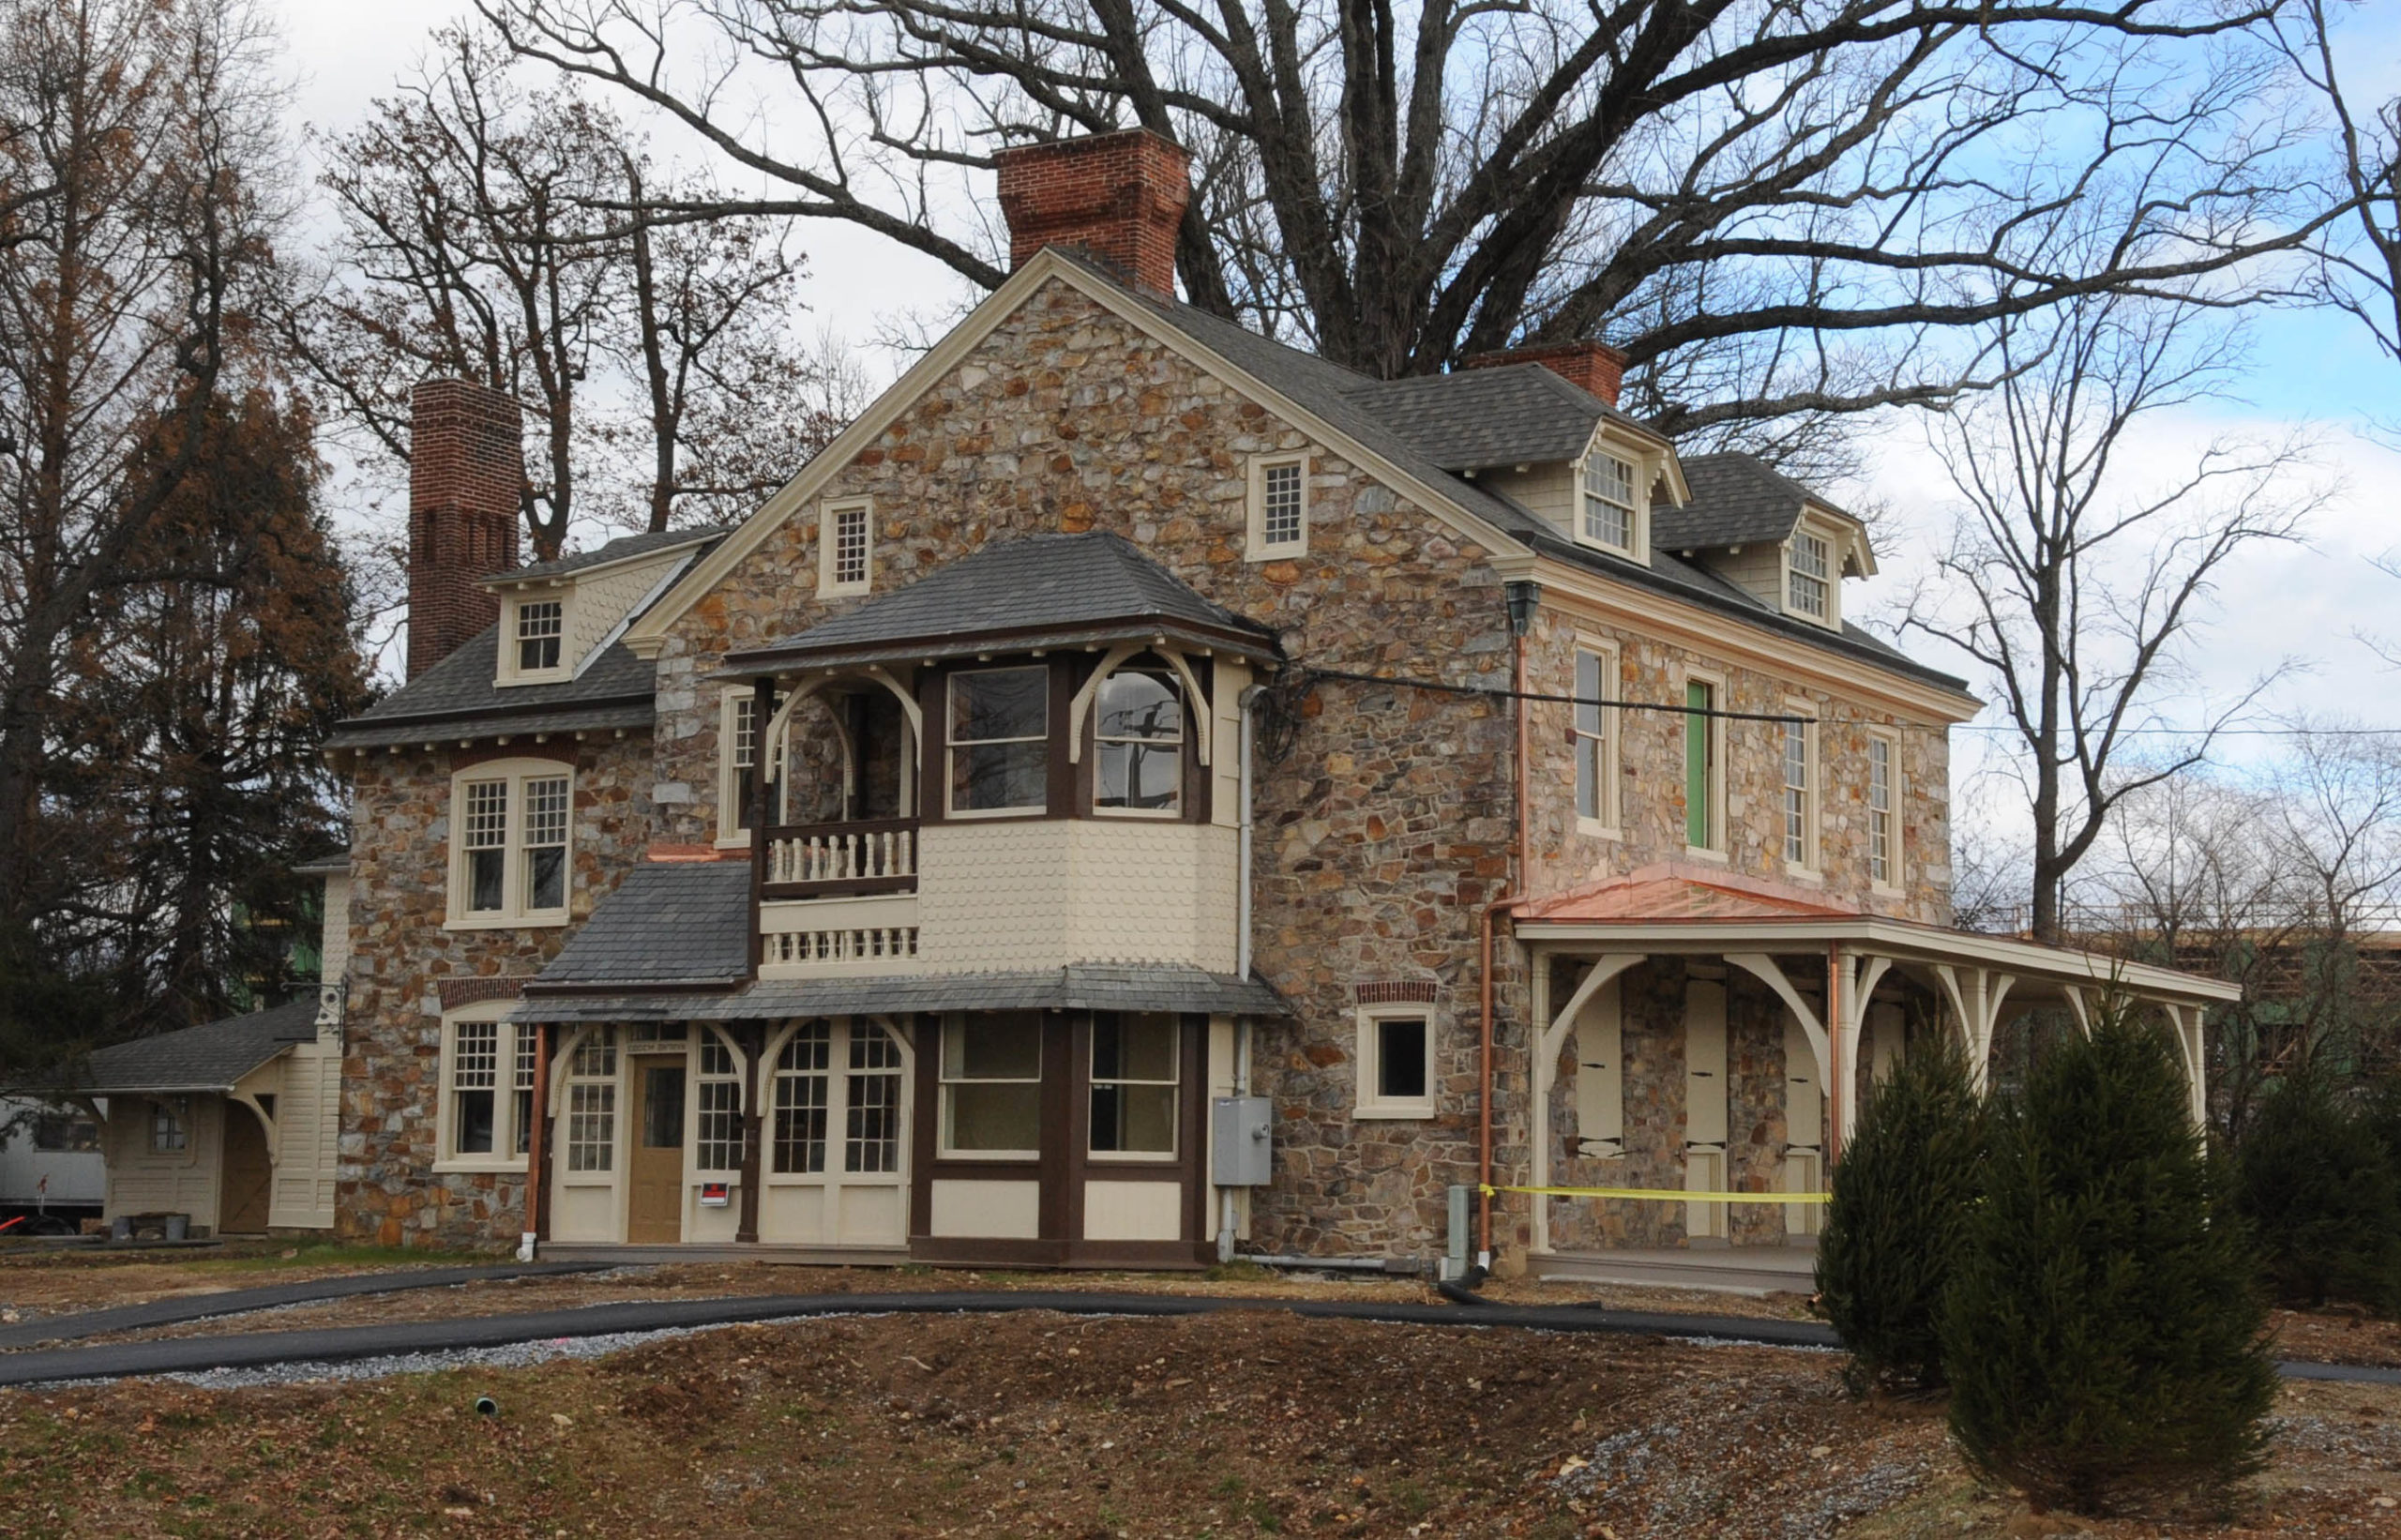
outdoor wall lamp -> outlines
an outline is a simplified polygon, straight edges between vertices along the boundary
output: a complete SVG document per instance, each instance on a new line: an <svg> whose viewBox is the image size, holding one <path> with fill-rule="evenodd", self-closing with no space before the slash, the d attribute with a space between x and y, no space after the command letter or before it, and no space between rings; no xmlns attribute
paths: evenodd
<svg viewBox="0 0 2401 1540"><path fill-rule="evenodd" d="M1504 582L1504 596L1510 629L1513 636L1521 638L1529 635L1539 600L1540 585L1533 581L1518 580Z"/></svg>

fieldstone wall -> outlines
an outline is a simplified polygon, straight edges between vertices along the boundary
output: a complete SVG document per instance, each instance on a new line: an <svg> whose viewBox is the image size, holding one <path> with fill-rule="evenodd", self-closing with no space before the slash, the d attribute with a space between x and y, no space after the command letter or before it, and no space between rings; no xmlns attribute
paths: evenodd
<svg viewBox="0 0 2401 1540"><path fill-rule="evenodd" d="M353 882L337 1205L338 1233L384 1245L514 1246L522 1230L524 1177L521 1171L435 1172L442 985L446 981L529 978L558 952L574 928L642 856L653 821L649 746L639 737L471 751L359 755L353 778ZM452 777L475 763L528 757L562 760L575 770L569 924L502 929L445 929Z"/></svg>

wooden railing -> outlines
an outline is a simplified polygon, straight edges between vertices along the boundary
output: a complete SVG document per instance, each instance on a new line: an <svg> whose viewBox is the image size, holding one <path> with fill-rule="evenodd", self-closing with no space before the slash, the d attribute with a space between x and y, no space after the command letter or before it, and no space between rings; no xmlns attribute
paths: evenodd
<svg viewBox="0 0 2401 1540"><path fill-rule="evenodd" d="M773 827L765 830L765 866L761 895L769 900L909 893L916 891L917 821L912 818Z"/></svg>

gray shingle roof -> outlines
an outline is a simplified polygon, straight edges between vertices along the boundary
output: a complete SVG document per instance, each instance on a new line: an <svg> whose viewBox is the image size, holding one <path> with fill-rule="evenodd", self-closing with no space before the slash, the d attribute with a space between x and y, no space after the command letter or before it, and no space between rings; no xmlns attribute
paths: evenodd
<svg viewBox="0 0 2401 1540"><path fill-rule="evenodd" d="M1680 550L1721 549L1738 545L1779 543L1789 537L1805 502L1839 513L1840 507L1751 456L1738 453L1722 453L1680 460L1692 501L1682 509L1661 508L1654 512L1654 546Z"/></svg>
<svg viewBox="0 0 2401 1540"><path fill-rule="evenodd" d="M685 545L716 540L728 532L724 527L711 527L640 533L617 537L594 550L489 575L480 580L486 583L556 578L603 565Z"/></svg>
<svg viewBox="0 0 2401 1540"><path fill-rule="evenodd" d="M1032 643L1115 640L1159 632L1193 637L1265 657L1275 654L1274 634L1205 597L1151 561L1129 541L1110 532L1030 536L989 546L941 566L912 583L791 637L728 657L732 668L803 660L861 662L897 656L935 657L977 650L1000 635Z"/></svg>
<svg viewBox="0 0 2401 1540"><path fill-rule="evenodd" d="M1282 1018L1293 1013L1273 988L1255 977L1246 981L1189 967L1080 964L1039 971L830 977L820 980L767 980L732 993L530 996L510 1016L517 1021L727 1020L819 1015L900 1014L922 1011L1020 1009L1183 1011Z"/></svg>
<svg viewBox="0 0 2401 1540"><path fill-rule="evenodd" d="M311 997L281 1006L109 1047L91 1053L66 1082L71 1089L90 1094L222 1092L294 1043L312 1039L319 1004Z"/></svg>
<svg viewBox="0 0 2401 1540"><path fill-rule="evenodd" d="M1352 402L1406 436L1436 463L1447 471L1470 471L1522 464L1552 463L1580 459L1600 421L1610 413L1602 401L1546 367L1529 363L1360 385L1347 393Z"/></svg>
<svg viewBox="0 0 2401 1540"><path fill-rule="evenodd" d="M338 748L382 747L505 732L650 727L654 717L655 667L615 642L575 676L559 684L497 686L497 626L488 628L391 695L335 729L325 747Z"/></svg>
<svg viewBox="0 0 2401 1540"><path fill-rule="evenodd" d="M528 988L566 987L587 989L602 986L729 985L748 977L749 865L748 861L649 862L634 867Z"/></svg>

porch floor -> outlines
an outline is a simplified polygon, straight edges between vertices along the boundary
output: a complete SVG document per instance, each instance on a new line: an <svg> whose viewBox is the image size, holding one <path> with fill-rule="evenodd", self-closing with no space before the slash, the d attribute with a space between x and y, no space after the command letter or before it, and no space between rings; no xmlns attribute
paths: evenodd
<svg viewBox="0 0 2401 1540"><path fill-rule="evenodd" d="M1798 1243L1772 1246L1650 1248L1576 1253L1533 1253L1528 1258L1528 1274L1541 1279L1666 1288L1756 1295L1775 1292L1814 1293L1815 1239Z"/></svg>
<svg viewBox="0 0 2401 1540"><path fill-rule="evenodd" d="M537 1250L541 1261L593 1261L623 1265L744 1261L791 1265L888 1267L910 1261L907 1246L872 1246L840 1247L769 1243L733 1243L641 1245L604 1243L543 1243Z"/></svg>

